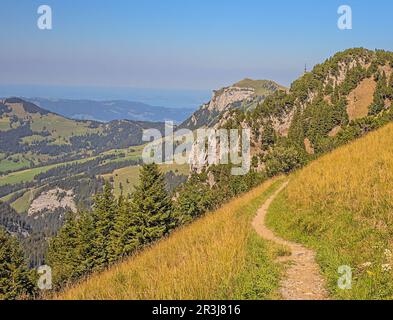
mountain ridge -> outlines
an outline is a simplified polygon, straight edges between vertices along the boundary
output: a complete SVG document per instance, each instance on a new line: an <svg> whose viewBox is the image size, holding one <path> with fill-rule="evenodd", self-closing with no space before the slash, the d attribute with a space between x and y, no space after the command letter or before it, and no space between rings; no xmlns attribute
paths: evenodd
<svg viewBox="0 0 393 320"><path fill-rule="evenodd" d="M391 192L390 184L384 172L390 170L392 163L389 153L391 148L392 124L372 133L366 134L393 121L393 52L371 51L359 48L340 52L294 82L288 92L278 90L254 109L244 112L239 108L231 110L232 116L222 123L229 128L248 128L252 130L253 170L246 176L233 178L227 166L208 166L185 183L174 203L182 209L177 212L199 218L206 212L211 212L212 203L227 203L219 210L221 218L231 211L228 207L245 200L237 194L249 190L245 184L254 177L265 179L291 173L305 166L303 170L291 177L287 191L267 200L262 208L269 209L267 223L285 239L298 240L287 247L277 248L270 240L257 254L265 258L265 268L274 261L281 271L277 273L270 269L271 276L266 282L276 290L291 288L299 281L305 281L304 272L319 272L316 263L305 265L302 260L285 276L282 272L285 262L300 248L306 259L313 258L314 252L303 252L303 248L310 246L318 253L322 275L327 278L327 288L332 297L391 298L391 294L392 264L390 213ZM166 275L172 270L180 245L188 243L190 232L197 227L202 230L212 227L201 218L176 232L157 244L107 269L104 275L97 273L66 291L62 298L104 298L108 296L124 298L124 288L112 281L121 273L126 281L134 282L135 268ZM197 245L189 251L203 252L204 256L192 262L192 266L176 274L177 279L184 277L186 285L175 297L200 298L199 284L206 279L203 271L196 275L190 271L204 270L207 249L201 249L201 232L197 232ZM148 287L160 288L158 298L171 298L178 287L172 289L173 277L150 278L139 273L137 286L126 293L138 297L138 289ZM337 284L337 271L345 265L358 275L352 280L353 290L343 290ZM323 278L317 277L308 282L306 299L315 289L324 294L318 298L328 297L321 289ZM233 275L235 279L244 276L243 270L228 273L221 257L215 257L213 266L222 265L220 276ZM204 242L208 248L231 257L231 250L220 244L221 250L217 251L213 241L217 238L217 229L213 227L215 236ZM363 97L356 92L367 79L376 83L364 94L369 105L363 111ZM265 292L257 287L264 287L265 277L248 278L253 285L252 292ZM176 256L159 254L160 248L167 243ZM238 223L236 231L226 238L227 242L239 236L242 229ZM240 212L248 211L252 198L240 205ZM247 297L253 296L246 287L247 281L241 281ZM229 298L234 290L227 290L221 296ZM151 291L142 289L141 296L146 298ZM245 196L255 193L261 196L262 190L256 189ZM159 272L160 268L169 265L171 270ZM210 292L221 292L212 285ZM251 211L255 213L260 206L253 206ZM235 194L236 199L223 202ZM247 270L247 276L252 277L253 271ZM252 259L250 265L261 265ZM357 114L352 118L349 109ZM242 244L241 248L249 248L247 244ZM271 188L269 194L277 195ZM333 134L331 130L341 127ZM225 287L236 288L236 284ZM157 258L164 259L157 264ZM217 228L224 229L222 223ZM356 105L349 108L351 102Z"/></svg>
<svg viewBox="0 0 393 320"><path fill-rule="evenodd" d="M186 224L223 204L269 178L291 173L303 167L311 161L341 146L393 121L393 53L380 50L374 51L360 48L339 52L293 82L289 90L278 89L261 101L255 93L256 88L250 88L249 79L244 79L234 87L228 87L215 91L215 97L202 109L208 116L193 124L198 125L205 121L212 128L251 129L251 171L244 176L231 176L231 166L205 166L176 189L174 194L164 199L171 199L176 223L170 226ZM140 150L114 150L106 153L101 151L114 146L120 147L130 145L126 138L137 136L143 127L142 123L135 123L135 133L129 131L129 122L121 120L106 124L89 121L74 121L48 113L33 105L26 104L27 112L19 100L11 100L4 104L0 104L2 148L10 147L15 136L32 149L27 149L21 144L18 155L26 157L39 151L54 151L50 160L59 161L58 154L76 156L75 151L81 152L84 156L94 154L98 156L57 166L30 172L28 177L18 175L16 180L12 175L0 177L0 190L4 205L0 204L1 223L13 232L18 233L29 248L43 246L32 252L33 263L42 262L47 237L54 237L64 222L64 206L72 210L71 196L76 203L81 203L86 217L95 210L91 200L94 194L101 193L104 177L117 188L118 194L128 190L128 177L133 180L140 167ZM45 206L50 212L33 213L36 220L22 220L19 213L28 212L23 204L34 199L34 208L43 208L42 202L52 202L53 196L60 194L66 203L58 202L58 211L51 211L51 206ZM74 230L65 228L56 241L60 240L60 253L68 253L76 248L68 246L68 232ZM75 263L75 279L79 279L78 268L85 261L73 260L83 258L77 255L78 248L69 263ZM135 170L132 176L125 177L116 169L133 166ZM35 132L42 141L22 141ZM105 191L109 206L113 199L109 184ZM91 241L83 239L79 243L84 248L89 248ZM64 261L60 259L57 268L64 269ZM64 127L66 120L71 121L73 125ZM99 265L107 266L106 262L93 261ZM122 211L116 211L117 217L121 217ZM149 193L138 193L142 198ZM10 155L0 151L2 157ZM119 180L117 174L126 179ZM378 166L377 175L381 172ZM136 240L131 236L128 240Z"/></svg>
<svg viewBox="0 0 393 320"><path fill-rule="evenodd" d="M337 53L325 61L315 66L312 71L306 73L293 82L287 91L277 90L254 108L244 110L240 108L233 108L222 114L216 124L214 128L239 129L251 129L251 153L253 165L260 171L267 171L272 174L283 171L287 173L308 160L327 152L360 136L390 120L392 112L391 108L393 99L393 53L381 50L374 51L362 48L353 48ZM201 173L207 163L193 163L193 170Z"/></svg>
<svg viewBox="0 0 393 320"><path fill-rule="evenodd" d="M24 98L24 99L50 111L69 118L77 120L89 120L101 122L109 122L115 120L125 120L158 122L171 121L178 123L182 122L193 112L193 108L174 108L158 106L153 106L142 102L123 100L100 100L78 99L56 99L34 98Z"/></svg>
<svg viewBox="0 0 393 320"><path fill-rule="evenodd" d="M211 127L217 124L224 114L236 109L249 110L255 108L258 104L263 102L268 96L279 90L286 90L286 88L270 80L254 80L246 78L230 86L222 88L217 90L213 90L213 94L212 98L209 102L204 104L179 126L179 128L187 128L193 130L203 127Z"/></svg>
<svg viewBox="0 0 393 320"><path fill-rule="evenodd" d="M32 103L19 98L7 98L0 103L0 155L0 165L6 160L10 165L10 170L30 167L78 159L101 153L113 149L121 149L133 146L138 146L145 143L142 139L143 130L154 128L163 133L165 129L165 123L130 120L116 120L106 123L88 120L76 120L67 118L39 107Z"/></svg>

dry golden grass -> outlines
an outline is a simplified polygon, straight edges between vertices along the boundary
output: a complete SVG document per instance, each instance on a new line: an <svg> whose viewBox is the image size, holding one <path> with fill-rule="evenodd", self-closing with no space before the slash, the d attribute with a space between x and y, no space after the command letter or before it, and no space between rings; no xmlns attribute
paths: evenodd
<svg viewBox="0 0 393 320"><path fill-rule="evenodd" d="M278 273L270 266L271 260L264 256L264 248L251 225L251 220L256 213L257 208L261 205L276 184L272 181L267 182L248 193L232 201L216 211L175 232L171 236L124 262L114 266L104 272L92 276L88 279L58 295L56 299L189 299L221 299L239 297L238 292L239 287L245 286L248 278L240 276L245 271L250 255L249 249L264 259L262 263L266 274L257 281L249 281L251 286L262 285L255 282L263 282L263 294L268 296L277 284ZM259 242L250 249L250 240ZM249 296L253 297L252 291Z"/></svg>
<svg viewBox="0 0 393 320"><path fill-rule="evenodd" d="M369 108L373 102L374 98L374 94L376 89L376 81L372 78L367 78L362 81L348 96L348 102L347 111L349 118L349 120L353 120L362 118L368 115Z"/></svg>
<svg viewBox="0 0 393 320"><path fill-rule="evenodd" d="M391 212L393 205L393 190L392 186L393 176L393 125L391 124L375 132L371 133L361 139L341 148L311 164L300 173L290 184L288 188L288 200L299 207L306 208L318 207L319 210L344 210L356 213L361 216L376 220L385 225L393 224L393 216Z"/></svg>
<svg viewBox="0 0 393 320"><path fill-rule="evenodd" d="M306 244L316 249L322 269L328 280L331 293L335 298L366 299L393 299L393 293L393 204L393 123L381 129L338 149L314 162L296 174L292 178L286 191L272 204L268 217L268 225L275 229L280 235ZM337 283L339 277L338 268L344 265L351 266L353 274L352 290L342 290L338 288Z"/></svg>

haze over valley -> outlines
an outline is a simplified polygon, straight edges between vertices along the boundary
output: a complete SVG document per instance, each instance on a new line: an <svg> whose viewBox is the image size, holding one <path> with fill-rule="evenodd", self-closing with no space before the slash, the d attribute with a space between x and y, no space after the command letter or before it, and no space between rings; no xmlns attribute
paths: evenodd
<svg viewBox="0 0 393 320"><path fill-rule="evenodd" d="M393 37L392 2L385 0L370 2L350 0L344 5L337 0L311 3L307 0L273 2L256 0L234 1L84 1L3 1L0 16L0 73L0 300L136 300L128 311L133 317L141 305L144 318L163 315L186 317L196 311L182 308L188 302L174 301L179 307L170 306L169 300L197 300L205 317L234 317L249 314L253 305L262 310L268 305L246 304L241 300L393 300L393 144ZM217 305L207 301L224 301Z"/></svg>

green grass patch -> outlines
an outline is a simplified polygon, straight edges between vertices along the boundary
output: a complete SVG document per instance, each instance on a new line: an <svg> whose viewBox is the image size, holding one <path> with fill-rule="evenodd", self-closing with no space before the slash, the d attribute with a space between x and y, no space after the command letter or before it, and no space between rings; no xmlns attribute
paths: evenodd
<svg viewBox="0 0 393 320"><path fill-rule="evenodd" d="M123 194L133 193L134 188L139 182L139 176L140 166L129 166L119 169L115 170L113 173L104 175L103 176L106 180L113 179L113 184L115 197L121 195L121 190L123 190ZM161 171L165 173L172 171L177 174L188 175L189 173L189 165L165 164L159 166ZM139 155L133 155L128 157L115 160L109 162L115 162L123 160L134 160L138 159Z"/></svg>
<svg viewBox="0 0 393 320"><path fill-rule="evenodd" d="M23 182L28 182L33 181L35 176L40 173L45 172L52 168L56 166L57 165L51 165L47 166L36 168L29 169L15 172L9 174L2 177L0 177L0 186L8 184L15 184Z"/></svg>
<svg viewBox="0 0 393 320"><path fill-rule="evenodd" d="M255 89L255 93L258 95L265 96L271 95L273 92L272 88L275 87L282 89L286 89L285 88L271 81L265 80L261 80L243 79L235 84L235 86L242 88L251 88Z"/></svg>
<svg viewBox="0 0 393 320"><path fill-rule="evenodd" d="M317 254L317 260L326 279L329 292L335 299L393 299L393 285L391 273L384 270L383 266L389 263L389 251L386 251L389 246L389 235L385 232L374 228L364 221L357 221L350 212L336 212L329 214L325 212L315 210L298 210L289 204L285 191L276 198L270 208L267 217L267 225L283 238L301 243L315 250ZM339 266L349 266L352 270L352 289L339 289L338 282L342 274L338 273Z"/></svg>
<svg viewBox="0 0 393 320"><path fill-rule="evenodd" d="M12 198L15 195L20 192L22 192L25 190L23 189L18 191L17 191L9 194L1 198L0 197L0 202L4 202L8 203Z"/></svg>
<svg viewBox="0 0 393 320"><path fill-rule="evenodd" d="M49 138L39 135L32 135L30 136L29 136L22 138L22 143L27 144L35 143L43 141L47 141L48 139Z"/></svg>
<svg viewBox="0 0 393 320"><path fill-rule="evenodd" d="M11 128L10 118L8 117L3 117L1 118L0 119L0 131L7 131L13 128Z"/></svg>
<svg viewBox="0 0 393 320"><path fill-rule="evenodd" d="M230 294L231 299L242 300L268 300L279 299L279 295L278 291L279 285L279 281L282 275L283 270L282 266L274 262L278 255L279 251L275 244L261 239L254 231L250 236L247 243L246 256L245 263L242 270L233 282L232 284L232 288L227 288L223 292L233 291L233 294Z"/></svg>
<svg viewBox="0 0 393 320"><path fill-rule="evenodd" d="M100 156L99 154L98 156L86 158L84 159L66 162L50 165L34 168L18 171L13 172L2 177L0 177L0 186L8 184L14 184L22 182L28 182L33 181L35 176L39 174L47 171L53 168L63 166L67 164L82 163L93 160ZM131 149L125 149L126 157L120 157L107 162L107 163L112 162L118 162L126 160L137 160L140 156L139 149L135 150ZM116 154L115 150L113 151L109 151L102 154Z"/></svg>
<svg viewBox="0 0 393 320"><path fill-rule="evenodd" d="M14 202L10 205L19 213L26 213L28 210L33 198L34 198L35 192L35 190L30 190L26 192L25 191L24 195L19 198Z"/></svg>
<svg viewBox="0 0 393 320"><path fill-rule="evenodd" d="M282 276L284 268L281 264L275 262L276 258L282 255L283 248L276 244L262 239L252 228L252 221L256 215L258 210L263 204L283 183L283 179L278 179L272 186L237 212L238 215L247 219L252 230L249 233L246 245L246 254L243 267L236 277L231 282L228 286L222 288L222 299L249 300L271 300L280 298L278 291L279 286L279 282Z"/></svg>
<svg viewBox="0 0 393 320"><path fill-rule="evenodd" d="M18 158L10 159L4 159L0 161L0 173L19 170L26 168L28 168L30 164L27 160L22 157L16 157Z"/></svg>
<svg viewBox="0 0 393 320"><path fill-rule="evenodd" d="M31 125L31 129L36 132L48 131L55 140L54 144L69 144L69 138L73 136L82 136L88 134L99 133L101 129L95 129L89 128L89 122L78 122L59 116L52 114L50 114L45 116L35 117Z"/></svg>

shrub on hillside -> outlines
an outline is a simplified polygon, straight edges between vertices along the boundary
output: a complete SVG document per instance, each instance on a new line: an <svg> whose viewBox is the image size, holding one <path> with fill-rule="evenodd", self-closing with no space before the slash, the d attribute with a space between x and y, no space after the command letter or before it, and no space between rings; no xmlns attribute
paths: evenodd
<svg viewBox="0 0 393 320"><path fill-rule="evenodd" d="M280 146L275 148L270 152L269 152L265 158L266 170L267 175L272 177L278 175L282 173L286 174L291 172L301 167L305 164L306 160L303 152L298 150L294 147L290 147L286 148Z"/></svg>

